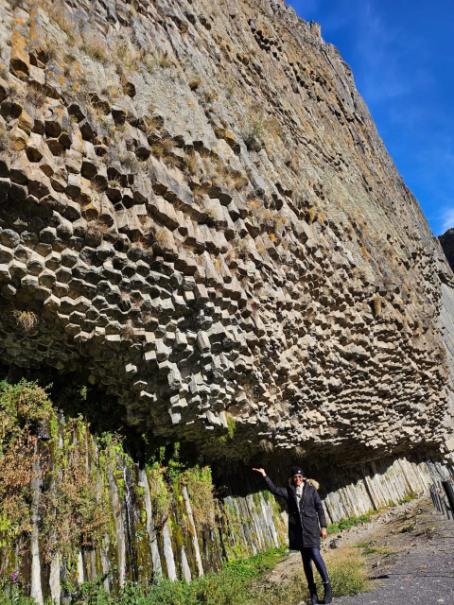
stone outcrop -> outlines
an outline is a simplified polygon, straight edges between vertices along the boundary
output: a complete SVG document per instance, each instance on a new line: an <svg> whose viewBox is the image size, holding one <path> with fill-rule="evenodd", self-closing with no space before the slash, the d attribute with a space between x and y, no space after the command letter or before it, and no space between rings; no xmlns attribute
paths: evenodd
<svg viewBox="0 0 454 605"><path fill-rule="evenodd" d="M454 270L454 228L450 228L444 233L438 237L440 243L446 256L448 263L452 270Z"/></svg>
<svg viewBox="0 0 454 605"><path fill-rule="evenodd" d="M158 436L192 442L208 457L249 457L261 452L297 451L299 455L350 462L421 451L447 457L453 448L450 361L440 323L442 282L448 300L452 299L453 278L415 200L397 173L356 90L350 70L334 47L322 41L318 26L301 21L279 0L232 0L214 3L203 0L10 2L1 0L0 143L0 356L2 364L36 368L51 367L62 374L77 370L124 407L124 423Z"/></svg>

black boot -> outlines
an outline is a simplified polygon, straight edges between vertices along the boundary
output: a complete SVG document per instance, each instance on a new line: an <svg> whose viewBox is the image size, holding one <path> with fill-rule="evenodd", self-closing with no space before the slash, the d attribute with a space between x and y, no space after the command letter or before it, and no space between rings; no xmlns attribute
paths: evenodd
<svg viewBox="0 0 454 605"><path fill-rule="evenodd" d="M318 603L317 589L315 583L313 586L309 586L310 602L311 605L317 605Z"/></svg>
<svg viewBox="0 0 454 605"><path fill-rule="evenodd" d="M333 598L331 586L329 582L325 583L324 581L324 598L322 602L322 603L327 604L331 603Z"/></svg>

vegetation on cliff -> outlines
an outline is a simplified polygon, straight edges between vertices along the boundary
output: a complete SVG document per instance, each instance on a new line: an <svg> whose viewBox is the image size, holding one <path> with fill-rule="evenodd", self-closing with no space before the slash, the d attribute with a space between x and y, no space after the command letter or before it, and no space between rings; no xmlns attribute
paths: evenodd
<svg viewBox="0 0 454 605"><path fill-rule="evenodd" d="M277 584L267 582L265 576L285 555L284 549L273 549L246 559L227 564L218 572L212 572L189 583L184 581L173 582L164 578L157 585L149 586L130 583L114 595L108 594L99 583L85 583L75 588L69 598L70 602L79 605L297 605L306 595L306 583L302 570ZM364 559L355 549L346 549L329 558L331 580L336 596L350 595L367 590L369 584L367 580ZM14 580L9 580L0 594L0 605L31 605L32 601L23 595L17 587Z"/></svg>
<svg viewBox="0 0 454 605"><path fill-rule="evenodd" d="M152 580L157 581L167 576L170 582L182 577L187 581L210 570L219 569L223 561L242 557L279 543L275 527L283 528L282 520L278 522L279 506L259 496L250 499L247 509L233 499L223 502L214 499L211 469L206 466L188 466L181 457L178 443L169 448L157 447L140 468L127 452L122 435L109 432L94 435L84 417L65 417L55 409L46 390L36 383L22 379L16 384L0 381L0 500L0 571L2 579L14 577L13 589L29 593L31 584L38 584L45 598L49 589L41 589L41 581L47 577L52 591L67 595L78 594L87 584L116 592L126 589L128 582L137 582L144 586ZM263 514L264 510L271 516L262 528L248 516ZM39 569L34 580L29 561L37 563ZM58 571L57 580L51 573L55 566ZM37 554L33 555L33 544L37 544ZM273 523L272 534L266 523Z"/></svg>
<svg viewBox="0 0 454 605"><path fill-rule="evenodd" d="M44 542L42 552L49 562L56 552L70 556L76 547L99 541L108 528L105 493L97 488L90 452L93 445L88 436L86 423L80 418L61 420L52 405L45 390L36 384L22 380L17 385L0 382L0 414L1 424L0 445L2 469L0 476L0 497L2 502L0 547L11 547L8 553L3 552L2 561L4 567L15 569L28 547L28 541L31 530L31 507L33 483L37 480L40 493L38 517Z"/></svg>

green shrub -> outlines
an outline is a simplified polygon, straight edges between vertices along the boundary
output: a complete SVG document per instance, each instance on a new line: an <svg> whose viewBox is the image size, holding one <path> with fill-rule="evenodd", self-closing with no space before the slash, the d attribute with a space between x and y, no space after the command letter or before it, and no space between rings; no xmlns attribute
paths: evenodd
<svg viewBox="0 0 454 605"><path fill-rule="evenodd" d="M71 602L80 605L255 605L256 599L260 597L260 591L252 588L253 583L267 571L274 567L278 561L282 559L284 553L284 549L274 549L247 559L226 564L220 572L207 574L189 583L182 581L173 582L164 578L157 584L150 587L131 583L126 585L118 595L108 595L97 582L86 583L77 588L71 595ZM0 594L0 605L9 605L13 602L6 591ZM21 605L30 605L30 600L16 593L14 603ZM274 605L273 601L268 605Z"/></svg>
<svg viewBox="0 0 454 605"><path fill-rule="evenodd" d="M418 494L417 494L412 490L398 501L398 504L402 504L407 503L412 501L418 497Z"/></svg>
<svg viewBox="0 0 454 605"><path fill-rule="evenodd" d="M29 597L24 596L19 593L15 591L11 592L3 591L5 592L0 592L0 605L35 605L35 601Z"/></svg>
<svg viewBox="0 0 454 605"><path fill-rule="evenodd" d="M18 432L34 423L44 422L49 421L52 414L52 405L45 390L40 387L35 383L23 379L15 385L10 384L5 380L0 381L0 411L3 420L2 425L2 431L0 438L4 439L12 434L12 432Z"/></svg>
<svg viewBox="0 0 454 605"><path fill-rule="evenodd" d="M339 521L328 526L327 530L329 534L338 532L343 530L348 529L357 525L368 522L375 513L376 515L378 511L370 511L366 513L358 516L354 516L342 519Z"/></svg>
<svg viewBox="0 0 454 605"><path fill-rule="evenodd" d="M298 605L307 595L306 582L302 569L286 581L279 584L264 581L262 577L282 559L285 553L284 549L273 549L264 553L226 564L218 573L209 573L188 583L181 581L173 582L164 577L157 585L145 586L131 583L126 585L119 594L109 596L98 583L86 583L79 587L71 596L71 602L80 605ZM335 596L352 595L367 590L368 584L363 557L354 548L338 550L327 558L327 562ZM31 601L17 593L13 601L7 592L0 594L0 605L9 605L14 602L18 605L30 605Z"/></svg>

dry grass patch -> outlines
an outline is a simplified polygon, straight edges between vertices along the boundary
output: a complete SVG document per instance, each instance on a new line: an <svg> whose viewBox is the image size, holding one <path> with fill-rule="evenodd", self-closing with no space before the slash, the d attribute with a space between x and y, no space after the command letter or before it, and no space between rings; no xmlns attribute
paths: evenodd
<svg viewBox="0 0 454 605"><path fill-rule="evenodd" d="M3 123L0 120L0 152L8 149L9 142L9 138L7 130Z"/></svg>
<svg viewBox="0 0 454 605"><path fill-rule="evenodd" d="M198 89L202 82L201 78L198 76L191 78L188 83L189 87L192 91L194 91Z"/></svg>
<svg viewBox="0 0 454 605"><path fill-rule="evenodd" d="M233 188L237 190L241 190L247 186L249 182L249 181L248 177L244 174L240 173L242 172L235 171L230 174L228 178L229 183L231 184Z"/></svg>
<svg viewBox="0 0 454 605"><path fill-rule="evenodd" d="M329 572L334 594L336 596L352 595L367 591L370 588L364 555L356 549L352 547L345 547L326 554L326 561Z"/></svg>
<svg viewBox="0 0 454 605"><path fill-rule="evenodd" d="M171 154L174 147L174 144L171 138L164 139L157 140L157 141L151 145L150 150L152 156L158 158L163 158Z"/></svg>
<svg viewBox="0 0 454 605"><path fill-rule="evenodd" d="M308 595L306 588L306 582L303 571L292 577L290 581L277 584L259 585L251 596L252 598L247 605L300 605Z"/></svg>
<svg viewBox="0 0 454 605"><path fill-rule="evenodd" d="M145 53L143 57L143 62L149 73L152 73L159 69L167 69L175 65L173 61L167 52L161 52L156 55L149 53Z"/></svg>
<svg viewBox="0 0 454 605"><path fill-rule="evenodd" d="M46 96L43 92L41 87L37 83L31 82L27 89L26 97L26 101L31 104L35 108L41 108L45 104L46 100Z"/></svg>
<svg viewBox="0 0 454 605"><path fill-rule="evenodd" d="M281 562L270 576L257 583L250 592L251 597L247 605L299 605L302 601L306 603L308 598L307 585L301 559L292 557ZM369 590L365 555L355 547L342 547L324 555L335 597L357 594ZM321 580L318 574L314 571L319 598L323 598L323 588Z"/></svg>
<svg viewBox="0 0 454 605"><path fill-rule="evenodd" d="M62 1L52 4L49 10L49 15L62 31L67 34L70 39L74 39L74 29L75 25L71 17L71 15Z"/></svg>
<svg viewBox="0 0 454 605"><path fill-rule="evenodd" d="M167 52L163 52L165 53L161 53L158 57L158 64L160 68L166 69L172 67L174 64L172 60L169 56Z"/></svg>
<svg viewBox="0 0 454 605"><path fill-rule="evenodd" d="M190 174L196 174L197 170L198 162L197 154L196 154L195 150L191 150L191 151L186 157L186 166Z"/></svg>
<svg viewBox="0 0 454 605"><path fill-rule="evenodd" d="M107 63L108 55L108 49L105 41L100 38L100 34L92 31L87 31L82 34L82 40L81 49L90 57L104 64Z"/></svg>
<svg viewBox="0 0 454 605"><path fill-rule="evenodd" d="M205 102L207 103L211 103L215 101L219 98L219 92L214 89L208 89L203 92L203 97Z"/></svg>
<svg viewBox="0 0 454 605"><path fill-rule="evenodd" d="M139 68L140 63L144 61L146 56L146 49L138 49L126 39L121 40L116 49L117 67L117 71L119 75L126 74Z"/></svg>
<svg viewBox="0 0 454 605"><path fill-rule="evenodd" d="M19 327L26 332L30 332L37 326L39 322L38 317L35 313L31 311L19 310L14 310L12 313L18 327Z"/></svg>

